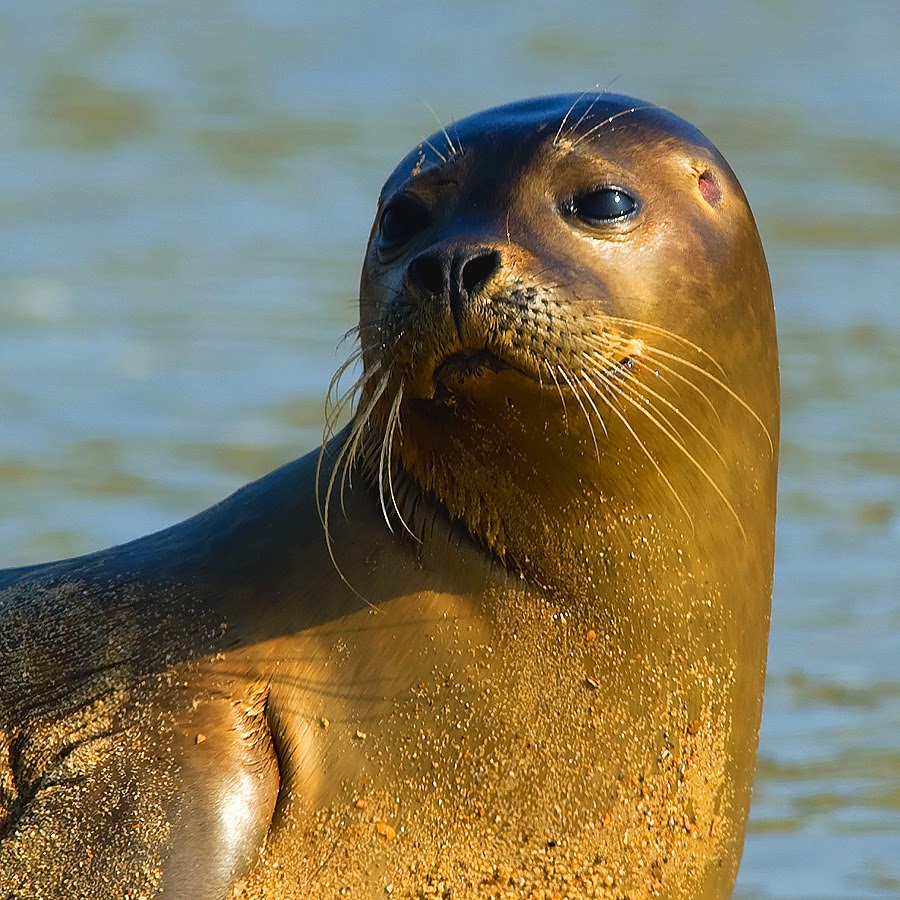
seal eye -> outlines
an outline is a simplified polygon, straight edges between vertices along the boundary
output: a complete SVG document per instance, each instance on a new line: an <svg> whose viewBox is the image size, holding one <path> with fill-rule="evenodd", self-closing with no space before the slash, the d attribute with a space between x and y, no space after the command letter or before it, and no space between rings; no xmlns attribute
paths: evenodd
<svg viewBox="0 0 900 900"><path fill-rule="evenodd" d="M380 225L380 248L388 253L397 251L428 224L429 218L424 208L415 200L407 196L400 196L389 202L382 215Z"/></svg>
<svg viewBox="0 0 900 900"><path fill-rule="evenodd" d="M633 215L637 208L637 202L629 195L620 189L612 187L603 187L573 197L567 204L567 212L589 225L599 225L622 221Z"/></svg>

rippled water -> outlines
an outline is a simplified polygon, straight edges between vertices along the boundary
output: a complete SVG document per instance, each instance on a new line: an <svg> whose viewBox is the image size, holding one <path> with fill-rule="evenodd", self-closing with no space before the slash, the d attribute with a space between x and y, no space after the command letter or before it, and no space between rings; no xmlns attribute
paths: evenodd
<svg viewBox="0 0 900 900"><path fill-rule="evenodd" d="M743 180L767 246L778 305L784 388L784 423L777 575L769 674L755 801L738 893L739 898L883 898L900 896L900 478L900 71L900 6L895 1L712 3L485 2L345 4L152 2L14 4L0 0L0 545L4 565L70 555L146 533L189 514L320 441L323 390L346 349L336 345L353 320L359 266L379 185L404 151L436 126L426 102L445 120L502 101L533 94L608 86L662 103L695 122L719 145Z"/></svg>

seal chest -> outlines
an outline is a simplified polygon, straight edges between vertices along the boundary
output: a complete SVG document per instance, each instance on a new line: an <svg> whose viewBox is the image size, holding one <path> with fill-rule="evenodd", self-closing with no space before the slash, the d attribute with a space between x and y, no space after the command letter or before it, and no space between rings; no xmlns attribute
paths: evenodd
<svg viewBox="0 0 900 900"><path fill-rule="evenodd" d="M252 484L218 506L164 533L90 557L8 575L9 609L38 631L69 586L87 584L87 602L66 607L65 624L22 653L13 649L3 702L9 747L44 727L48 686L25 700L13 696L27 669L79 687L74 701L56 693L48 706L62 746L78 742L95 703L106 703L109 732L153 746L172 787L153 795L159 829L130 840L115 814L88 823L87 838L105 860L78 877L85 893L112 878L149 895L160 889L212 897L532 897L727 897L736 876L749 802L762 697L772 571L778 420L778 374L771 292L759 237L739 184L719 153L696 129L667 111L629 98L604 94L539 98L479 113L431 137L402 161L383 188L361 275L359 350L363 373L335 409L355 404L351 422L316 452ZM62 812L44 802L41 778L28 781L13 753L6 780L23 787L7 805L0 855L22 876L39 864L27 828L60 826ZM123 650L109 664L107 638L72 659L57 646L86 619L131 623L108 637ZM123 783L115 738L76 765L81 777ZM59 871L79 850L73 839L53 850ZM49 869L43 896L68 896ZM126 770L140 796L153 793L137 771ZM205 834L202 858L178 850Z"/></svg>

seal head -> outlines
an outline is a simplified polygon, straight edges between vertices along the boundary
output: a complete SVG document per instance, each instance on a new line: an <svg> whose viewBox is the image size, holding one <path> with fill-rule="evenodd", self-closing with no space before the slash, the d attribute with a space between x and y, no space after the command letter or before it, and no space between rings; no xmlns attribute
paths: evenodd
<svg viewBox="0 0 900 900"><path fill-rule="evenodd" d="M360 332L366 373L360 405L381 439L370 443L369 459L399 519L406 521L399 495L409 496L404 476L458 520L503 562L544 584L579 582L585 571L561 545L590 546L582 525L648 514L686 534L696 534L697 519L713 508L738 544L746 543L747 509L756 505L756 485L740 482L728 445L732 441L773 471L777 407L777 373L770 287L759 238L741 188L723 158L697 129L665 110L625 97L549 97L504 106L463 120L424 142L401 162L384 187L363 270Z"/></svg>

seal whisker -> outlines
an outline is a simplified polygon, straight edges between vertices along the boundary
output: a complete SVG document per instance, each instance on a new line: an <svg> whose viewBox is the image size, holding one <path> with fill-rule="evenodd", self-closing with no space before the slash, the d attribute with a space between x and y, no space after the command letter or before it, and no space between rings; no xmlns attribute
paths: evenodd
<svg viewBox="0 0 900 900"><path fill-rule="evenodd" d="M571 127L570 134L576 133L582 124L589 116L592 110L602 97L604 92L598 90L599 85L595 85L595 95L586 109L579 118L577 122Z"/></svg>
<svg viewBox="0 0 900 900"><path fill-rule="evenodd" d="M367 377L364 373L357 378L351 386L336 399L333 398L341 379L348 369L362 357L362 352L361 348L354 351L339 367L332 378L326 391L325 402L325 420L323 432L323 440L327 440L333 433L336 422L346 406L348 400L352 398Z"/></svg>
<svg viewBox="0 0 900 900"><path fill-rule="evenodd" d="M633 391L633 387L626 382L614 386L620 396L627 400L653 423L674 444L705 479L730 511L736 522L743 538L747 538L740 517L722 490L706 469L687 448L677 431L673 430L668 422L669 427L664 426L657 417L661 415L658 410L649 411L640 401L647 399L638 394L631 393L626 387Z"/></svg>
<svg viewBox="0 0 900 900"><path fill-rule="evenodd" d="M656 372L657 368L669 373L695 391L711 409L717 420L721 420L719 413L710 397L693 381L654 357L652 371ZM628 351L632 340L604 338L603 343L598 344L594 334L586 337L586 341L596 347L609 348L614 348ZM645 368L651 369L645 357L652 357L657 348L641 341L640 353L626 354L633 364L642 364ZM600 355L600 359L605 362L608 357ZM671 357L677 359L682 357ZM600 352L595 349L595 353Z"/></svg>
<svg viewBox="0 0 900 900"><path fill-rule="evenodd" d="M609 378L606 373L598 371L596 374L599 379L608 389L610 393L601 392L606 400L610 409L619 419L631 435L673 495L676 501L687 517L693 532L694 526L693 517L678 492L653 455L641 439L624 414L612 401L612 396L622 396L621 389Z"/></svg>
<svg viewBox="0 0 900 900"><path fill-rule="evenodd" d="M327 445L324 441L318 456L315 473L315 492L317 508L324 535L327 553L336 573L349 590L369 607L377 610L376 606L359 592L346 577L336 559L330 528L330 509L334 489L339 469L341 473L341 503L342 511L346 517L343 498L343 493L346 475L349 468L353 463L360 437L366 426L371 413L389 383L391 372L389 368L376 387L365 409L356 413L333 464L326 488L323 503L320 492L322 468ZM369 381L377 373L377 369L363 374L357 382L357 387Z"/></svg>
<svg viewBox="0 0 900 900"><path fill-rule="evenodd" d="M393 526L386 506L385 497L384 472L385 458L388 451L389 441L389 436L392 426L394 413L397 405L397 398L402 396L402 391L398 391L389 411L385 427L380 433L380 445L377 472L379 500L384 518L389 529L393 534Z"/></svg>
<svg viewBox="0 0 900 900"><path fill-rule="evenodd" d="M352 338L361 337L362 333L364 329L369 329L373 327L377 327L377 323L358 323L345 330L338 342L338 347L341 347L348 339ZM356 301L358 305L359 300Z"/></svg>
<svg viewBox="0 0 900 900"><path fill-rule="evenodd" d="M645 358L650 349L645 345L643 353L630 358L633 368L639 368L671 391L673 396L680 397L679 388L668 375L672 374L668 367L655 360L649 360ZM709 406L717 421L721 421L720 416L708 397L702 391L699 396ZM697 388L692 382L687 382L696 392ZM681 381L687 380L681 375Z"/></svg>
<svg viewBox="0 0 900 900"><path fill-rule="evenodd" d="M393 533L394 529L385 498L390 497L393 507L406 530L415 537L407 525L397 505L396 497L393 488L391 467L393 462L392 451L393 437L399 414L403 393L402 383L397 390L388 413L386 422L381 434L378 464L378 486L379 500L384 518L389 530Z"/></svg>
<svg viewBox="0 0 900 900"><path fill-rule="evenodd" d="M456 139L456 144L457 152L460 156L464 154L464 149L459 132L458 122L455 117L451 122L451 128L453 129Z"/></svg>
<svg viewBox="0 0 900 900"><path fill-rule="evenodd" d="M343 363L338 367L331 379L326 393L326 397L333 394L334 389L337 385L349 367L359 359L362 355L362 348L358 347L350 353Z"/></svg>
<svg viewBox="0 0 900 900"><path fill-rule="evenodd" d="M354 416L351 430L346 443L348 456L341 472L339 492L342 512L346 515L344 498L347 487L352 485L352 479L353 467L368 424L368 419ZM380 373L381 367L380 363L373 366L372 370L359 379L357 385L361 391L366 384Z"/></svg>
<svg viewBox="0 0 900 900"><path fill-rule="evenodd" d="M376 388L376 394L371 398L363 414L355 416L351 432L346 443L347 455L341 474L340 487L340 498L342 511L346 514L344 499L345 492L348 486L352 486L352 475L355 464L365 441L369 440L371 421L371 415L378 401L385 391L391 375L392 370L388 369L382 380ZM380 364L372 369L372 378L377 377L381 368Z"/></svg>
<svg viewBox="0 0 900 900"><path fill-rule="evenodd" d="M458 155L461 149L457 149L450 137L447 130L442 121L438 116L434 109L429 103L425 102L425 106L431 113L443 134L448 146L449 152L449 158L453 158L454 156Z"/></svg>
<svg viewBox="0 0 900 900"><path fill-rule="evenodd" d="M325 444L320 452L315 473L317 505L324 532L327 551L333 565L344 583L361 597L344 576L336 560L330 530L330 511L333 492L339 469L345 474L348 466L352 464L359 437L368 422L369 416L389 384L391 372L388 368L377 385L365 408L357 414L334 462L325 491L324 503L319 502L319 493L322 466L325 453Z"/></svg>
<svg viewBox="0 0 900 900"><path fill-rule="evenodd" d="M333 412L332 417L327 423L327 436L333 434L339 419L347 405L353 403L367 383L377 376L380 365L367 372L364 372L344 395ZM355 414L351 418L348 440L352 438L358 427ZM343 495L345 476L342 474L341 487L341 497ZM323 447L327 440L323 435Z"/></svg>
<svg viewBox="0 0 900 900"><path fill-rule="evenodd" d="M388 488L393 507L403 527L418 543L422 542L420 538L407 523L398 504L393 481L394 460L393 455L393 443L395 434L402 431L400 414L403 395L403 387L402 382L397 391L389 416L389 424L387 430L387 480Z"/></svg>
<svg viewBox="0 0 900 900"><path fill-rule="evenodd" d="M670 410L690 428L707 446L717 457L722 463L726 461L718 449L696 424L677 407L664 396L654 390L642 380L639 384L641 389L664 405ZM631 387L630 378L632 377L629 372L629 377L624 380L625 384ZM635 357L636 360L640 360L640 357ZM664 415L663 414L657 410L660 415ZM666 416L666 421L669 421Z"/></svg>
<svg viewBox="0 0 900 900"><path fill-rule="evenodd" d="M380 332L382 327L380 323L374 322L367 323L360 323L347 330L345 337L356 334L361 338L364 333L373 331Z"/></svg>
<svg viewBox="0 0 900 900"><path fill-rule="evenodd" d="M339 490L339 494L342 513L346 516L345 499L346 491L353 488L353 475L357 465L361 459L364 465L369 466L369 448L376 440L377 433L371 427L371 422L366 420L352 433L347 456L342 469Z"/></svg>
<svg viewBox="0 0 900 900"><path fill-rule="evenodd" d="M647 347L645 353L645 358L636 360L646 369L655 372L659 370L664 371L694 391L704 402L709 408L717 420L721 422L721 416L713 401L703 389L692 380L672 367L665 364L657 359L653 358L654 347Z"/></svg>
<svg viewBox="0 0 900 900"><path fill-rule="evenodd" d="M429 139L425 139L421 142L431 149L439 158L445 165L448 161L448 157L447 157L437 149L437 148Z"/></svg>
<svg viewBox="0 0 900 900"><path fill-rule="evenodd" d="M603 316L606 321L632 326L639 330L646 330L671 339L676 342L684 345L700 354L716 367L722 377L726 377L725 369L707 350L680 334L663 327L639 320L615 316Z"/></svg>
<svg viewBox="0 0 900 900"><path fill-rule="evenodd" d="M563 131L570 116L580 102L590 91L585 90L580 93L568 108L560 123L552 142L552 146L558 146ZM575 129L579 125L584 117L583 115L576 124Z"/></svg>
<svg viewBox="0 0 900 900"><path fill-rule="evenodd" d="M672 354L657 347L652 350L653 353L682 364L692 370L704 376L722 389L750 414L755 420L765 435L770 449L770 454L774 456L774 443L768 429L757 412L725 382L702 367L690 362L682 357Z"/></svg>
<svg viewBox="0 0 900 900"><path fill-rule="evenodd" d="M606 423L596 404L595 404L590 392L585 385L580 382L583 380L589 380L589 374L582 368L580 377L576 382L583 395L593 410L598 420L606 438L608 439L609 435Z"/></svg>
<svg viewBox="0 0 900 900"><path fill-rule="evenodd" d="M621 110L594 126L582 134L578 138L572 145L573 149L577 147L582 142L605 126L610 124L617 119L624 116L629 115L641 110L656 109L654 105L647 105L643 106L637 106Z"/></svg>
<svg viewBox="0 0 900 900"><path fill-rule="evenodd" d="M321 473L328 440L333 434L337 420L349 400L354 397L359 388L373 376L373 371L363 372L350 388L342 395L330 412L326 411L326 419L323 435L323 442L318 455L316 470L316 499L320 520L325 524L323 507L321 502L322 498L320 490ZM346 441L337 454L335 469L342 458ZM337 372L329 388L329 394L339 378ZM350 429L347 437L352 436L356 426L355 422L351 422ZM326 410L329 402L326 393ZM346 363L340 367L346 369ZM335 475L332 471L332 480Z"/></svg>
<svg viewBox="0 0 900 900"><path fill-rule="evenodd" d="M690 426L720 461L725 462L724 457L705 435L686 417L676 408L635 378L632 373L625 373L623 377L617 381L616 388L624 398L630 402L655 424L670 440L686 453L683 434L667 415L655 406L646 394L650 394L672 408L686 424ZM691 460L699 467L699 461Z"/></svg>
<svg viewBox="0 0 900 900"><path fill-rule="evenodd" d="M585 416L595 449L596 454L598 461L600 457L599 447L594 430L591 418L581 398L581 393L576 386L572 379L566 371L561 365L557 365L557 369L562 377L566 382Z"/></svg>
<svg viewBox="0 0 900 900"><path fill-rule="evenodd" d="M330 506L336 473L346 452L346 439L335 461L329 479L323 504L320 498L320 484L321 470L325 449L324 443L319 455L315 475L315 487L316 503L322 525L326 548L332 566L343 584L357 597L369 607L377 609L375 605L360 593L350 582L344 574L336 558L330 528ZM352 432L348 432L348 437Z"/></svg>
<svg viewBox="0 0 900 900"><path fill-rule="evenodd" d="M563 410L564 420L564 427L568 432L568 416L566 402L558 380L549 361L541 360L542 364L545 365L558 391Z"/></svg>

